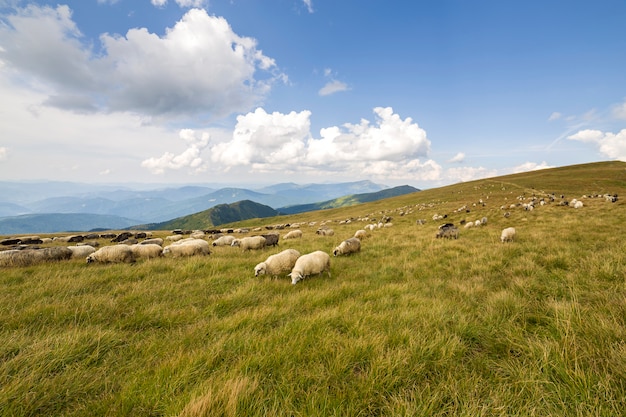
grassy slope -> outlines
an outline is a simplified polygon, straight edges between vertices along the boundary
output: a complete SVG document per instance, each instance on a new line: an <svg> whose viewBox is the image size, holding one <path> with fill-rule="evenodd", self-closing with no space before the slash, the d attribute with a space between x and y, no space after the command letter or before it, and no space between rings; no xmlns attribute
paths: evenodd
<svg viewBox="0 0 626 417"><path fill-rule="evenodd" d="M612 204L600 199L585 199L582 210L551 205L529 212L516 208L506 220L499 207L542 190L577 198L588 193L626 193L626 163L608 163L518 175L467 183L347 208L238 223L244 225L333 220L334 237L316 236L314 227L303 226L304 237L297 241L281 241L279 248L243 254L234 248L216 248L208 258L162 259L130 265L87 265L79 261L1 270L0 286L0 415L130 415L232 416L249 415L353 416L360 415L546 415L619 415L626 407L626 243L619 232L626 221L625 200ZM292 287L287 279L254 278L252 268L270 254L291 246L305 253L317 249L328 251L365 223L338 224L338 219L392 215L394 227L373 231L356 256L332 259L332 278L312 278ZM448 220L490 218L487 227L462 231L458 241L434 239L437 223L430 220L434 213L449 214ZM509 245L499 243L499 230L511 224L518 229L518 239ZM452 213L461 205L469 205L471 213ZM417 218L429 219L425 226L415 225ZM486 206L472 206L482 198Z"/></svg>

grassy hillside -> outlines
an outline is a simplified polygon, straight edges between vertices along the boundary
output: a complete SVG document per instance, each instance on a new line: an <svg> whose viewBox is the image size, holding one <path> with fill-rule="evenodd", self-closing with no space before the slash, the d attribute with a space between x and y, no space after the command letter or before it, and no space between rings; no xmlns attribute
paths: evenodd
<svg viewBox="0 0 626 417"><path fill-rule="evenodd" d="M245 253L234 247L215 247L210 257L143 261L130 265L88 265L83 260L1 270L0 284L0 415L131 416L574 416L616 416L626 408L626 243L618 226L626 224L626 201L621 197L615 204L591 195L608 193L626 196L626 163L611 162L561 168L470 182L349 207L239 222L236 226L261 226L299 222L303 239L280 242L280 247ZM254 277L253 267L271 254L290 247L304 253L319 249L330 253L339 242L381 216L391 216L393 226L372 231L357 255L330 259L332 277L313 277L293 286L287 278ZM488 218L487 226L461 230L459 240L436 239L435 214L447 215L446 222ZM527 211L521 205L555 192L555 202ZM509 225L518 229L515 242L501 244L500 231ZM336 231L332 238L314 234L323 220ZM584 201L581 209L559 205L562 197Z"/></svg>

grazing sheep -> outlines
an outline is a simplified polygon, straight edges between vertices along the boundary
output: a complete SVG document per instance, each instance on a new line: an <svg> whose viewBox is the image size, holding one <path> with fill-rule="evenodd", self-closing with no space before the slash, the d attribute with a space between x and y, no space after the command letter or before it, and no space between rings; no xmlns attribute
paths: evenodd
<svg viewBox="0 0 626 417"><path fill-rule="evenodd" d="M231 235L223 235L225 236L221 236L212 242L212 246L231 246L231 245L235 239L235 237Z"/></svg>
<svg viewBox="0 0 626 417"><path fill-rule="evenodd" d="M501 243L513 241L516 234L516 230L512 227L508 227L508 228L503 229L501 235Z"/></svg>
<svg viewBox="0 0 626 417"><path fill-rule="evenodd" d="M72 259L79 258L85 258L96 251L96 250L93 246L87 245L82 245L80 246L68 246L68 249L70 249L72 253L71 257Z"/></svg>
<svg viewBox="0 0 626 417"><path fill-rule="evenodd" d="M111 245L109 246L104 246L88 256L86 258L87 263L101 262L102 263L119 263L123 262L130 263L135 262L135 257L129 245Z"/></svg>
<svg viewBox="0 0 626 417"><path fill-rule="evenodd" d="M262 236L254 236L250 237L244 237L240 239L236 239L232 242L231 246L237 246L241 248L245 253L245 251L255 249L253 250L263 249L266 244L266 239Z"/></svg>
<svg viewBox="0 0 626 417"><path fill-rule="evenodd" d="M330 268L330 256L326 253L320 250L300 256L297 260L290 274L287 275L291 277L294 286L298 281L315 274L322 275L323 272L327 272L329 277L331 277Z"/></svg>
<svg viewBox="0 0 626 417"><path fill-rule="evenodd" d="M284 240L288 239L301 238L302 236L302 231L298 229L294 230L293 230L284 235L283 238Z"/></svg>
<svg viewBox="0 0 626 417"><path fill-rule="evenodd" d="M361 248L361 240L355 237L352 237L340 243L340 245L336 247L333 251L333 256L344 255L348 255L354 253L359 252Z"/></svg>
<svg viewBox="0 0 626 417"><path fill-rule="evenodd" d="M178 242L165 247L162 253L164 255L170 255L173 257L185 257L199 255L210 255L210 247L207 241L200 239L192 239L190 240L186 240L182 243Z"/></svg>
<svg viewBox="0 0 626 417"><path fill-rule="evenodd" d="M294 249L287 249L279 253L269 256L265 261L258 264L254 267L255 276L266 274L275 277L283 273L288 272L295 266L296 260L300 257L300 253Z"/></svg>
<svg viewBox="0 0 626 417"><path fill-rule="evenodd" d="M183 236L180 234L176 234L174 235L170 235L165 238L168 241L174 242L179 241L183 239Z"/></svg>
<svg viewBox="0 0 626 417"><path fill-rule="evenodd" d="M316 231L316 234L323 236L333 236L334 234L334 230L329 228L321 228Z"/></svg>
<svg viewBox="0 0 626 417"><path fill-rule="evenodd" d="M140 244L145 245L152 244L156 244L160 246L162 246L164 241L163 240L162 238L149 238L151 239L146 239L141 242L140 243Z"/></svg>
<svg viewBox="0 0 626 417"><path fill-rule="evenodd" d="M459 230L451 223L447 223L440 226L438 231L436 235L436 238L446 238L450 239L455 238L453 239L458 239L459 234Z"/></svg>
<svg viewBox="0 0 626 417"><path fill-rule="evenodd" d="M265 246L267 247L272 246L277 246L279 243L279 234L275 233L270 233L272 234L264 234L260 235L263 236L266 240Z"/></svg>
<svg viewBox="0 0 626 417"><path fill-rule="evenodd" d="M362 240L366 238L367 238L367 233L365 230L361 229L355 232L354 237L359 239Z"/></svg>
<svg viewBox="0 0 626 417"><path fill-rule="evenodd" d="M51 261L58 261L70 259L72 255L72 251L66 247L51 247L53 248L35 249L13 250L4 251L0 252L0 266L26 266Z"/></svg>
<svg viewBox="0 0 626 417"><path fill-rule="evenodd" d="M148 259L161 257L163 253L163 249L160 245L156 244L145 244L136 244L131 246L131 249L136 259Z"/></svg>

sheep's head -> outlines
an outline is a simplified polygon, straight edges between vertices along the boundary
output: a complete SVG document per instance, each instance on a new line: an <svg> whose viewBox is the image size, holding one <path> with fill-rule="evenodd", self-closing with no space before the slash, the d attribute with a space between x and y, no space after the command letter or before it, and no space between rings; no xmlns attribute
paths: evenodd
<svg viewBox="0 0 626 417"><path fill-rule="evenodd" d="M257 264L254 270L255 272L255 276L266 274L266 263L264 262Z"/></svg>
<svg viewBox="0 0 626 417"><path fill-rule="evenodd" d="M292 285L294 285L299 281L303 279L302 273L299 271L293 271L287 276L290 276L292 280Z"/></svg>
<svg viewBox="0 0 626 417"><path fill-rule="evenodd" d="M86 257L86 261L87 263L91 263L95 262L95 259L92 253L91 255L90 255Z"/></svg>
<svg viewBox="0 0 626 417"><path fill-rule="evenodd" d="M240 240L238 239L234 239L231 244L231 246L240 246Z"/></svg>

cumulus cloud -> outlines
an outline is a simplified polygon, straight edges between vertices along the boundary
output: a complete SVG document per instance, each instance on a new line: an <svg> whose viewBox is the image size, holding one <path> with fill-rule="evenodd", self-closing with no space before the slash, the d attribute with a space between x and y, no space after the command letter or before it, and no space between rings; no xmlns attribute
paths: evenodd
<svg viewBox="0 0 626 417"><path fill-rule="evenodd" d="M172 27L162 37L143 28L130 29L124 36L115 34L101 34L100 39L102 50L96 54L93 46L84 40L82 34L72 19L72 11L66 6L51 7L30 5L5 18L8 23L0 26L0 37L4 40L0 60L22 78L29 76L30 84L48 92L47 105L80 112L95 111L113 112L124 111L165 118L199 117L208 120L247 110L266 95L274 83L285 78L278 70L273 59L264 55L253 38L237 36L224 18L208 15L204 9L191 9ZM192 7L199 2L180 0L178 5Z"/></svg>
<svg viewBox="0 0 626 417"><path fill-rule="evenodd" d="M616 134L611 132L604 132L597 130L586 129L580 131L575 134L567 137L569 139L592 144L596 146L601 153L611 158L626 161L626 129L623 129Z"/></svg>
<svg viewBox="0 0 626 417"><path fill-rule="evenodd" d="M529 162L519 165L513 168L513 172L515 173L519 173L532 171L544 169L553 168L554 167L549 165L544 161L540 163Z"/></svg>
<svg viewBox="0 0 626 417"><path fill-rule="evenodd" d="M409 118L402 119L389 108L374 108L377 118L374 124L364 119L358 124L347 124L320 129L321 138L314 138L310 131L310 111L293 112L286 114L278 112L268 113L262 108L237 118L237 124L231 139L210 146L210 154L214 169L217 165L226 171L235 167L247 167L252 172L339 172L383 178L435 179L440 177L441 168L436 162L426 159L430 150L430 144L425 131Z"/></svg>
<svg viewBox="0 0 626 417"><path fill-rule="evenodd" d="M209 137L208 133L204 133L199 137L196 136L196 132L191 129L182 129L179 134L180 138L184 140L188 146L182 153L175 155L169 152L164 153L160 158L150 158L143 161L140 166L148 169L155 174L163 174L166 169L177 170L184 168L190 168L190 172L200 172L206 169L203 165L203 161L200 155L202 151L209 143Z"/></svg>
<svg viewBox="0 0 626 417"><path fill-rule="evenodd" d="M449 162L454 163L460 163L464 162L465 158L465 153L462 152L458 152L454 157L449 160Z"/></svg>
<svg viewBox="0 0 626 417"><path fill-rule="evenodd" d="M5 147L0 147L0 161L6 160L8 156L8 149Z"/></svg>
<svg viewBox="0 0 626 417"><path fill-rule="evenodd" d="M492 170L482 167L456 167L447 169L445 175L447 179L454 181L458 181L465 182L485 178L497 176L498 174L496 170Z"/></svg>

